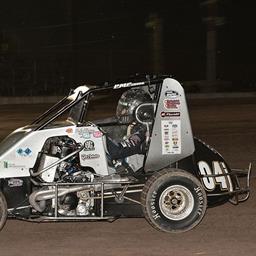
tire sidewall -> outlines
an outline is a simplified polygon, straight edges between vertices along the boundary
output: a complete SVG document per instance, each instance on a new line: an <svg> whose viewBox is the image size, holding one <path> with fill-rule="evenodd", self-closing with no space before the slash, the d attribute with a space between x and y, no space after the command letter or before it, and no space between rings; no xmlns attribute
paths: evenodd
<svg viewBox="0 0 256 256"><path fill-rule="evenodd" d="M6 200L2 192L0 190L0 229L1 231L4 226L6 222L7 218L7 205Z"/></svg>
<svg viewBox="0 0 256 256"><path fill-rule="evenodd" d="M182 176L178 175L171 175L171 176L167 174L162 177L154 182L150 188L147 194L146 206L149 218L151 222L161 230L168 232L182 232L191 229L199 223L203 217L206 209L206 197L205 192L202 187L200 183L194 176L190 175L191 177L187 175ZM188 189L191 193L194 199L194 204L193 208L191 212L188 216L181 220L172 220L165 217L160 208L159 204L159 200L163 191L173 185L179 185L184 187Z"/></svg>

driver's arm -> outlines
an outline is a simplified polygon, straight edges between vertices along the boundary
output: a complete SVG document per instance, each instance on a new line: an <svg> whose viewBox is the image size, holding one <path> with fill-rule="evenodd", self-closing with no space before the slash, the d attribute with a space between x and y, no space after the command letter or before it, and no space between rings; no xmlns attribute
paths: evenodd
<svg viewBox="0 0 256 256"><path fill-rule="evenodd" d="M107 136L107 145L108 151L112 160L121 159L122 159L131 155L142 153L142 148L141 146L145 140L146 136L146 129L142 126L140 126L138 130L130 135L127 139L122 140L121 142L117 143L113 140Z"/></svg>

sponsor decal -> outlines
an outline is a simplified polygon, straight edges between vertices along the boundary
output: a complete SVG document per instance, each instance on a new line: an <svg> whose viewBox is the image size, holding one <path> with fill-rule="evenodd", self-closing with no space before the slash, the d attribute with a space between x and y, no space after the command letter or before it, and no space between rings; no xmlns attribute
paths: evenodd
<svg viewBox="0 0 256 256"><path fill-rule="evenodd" d="M84 142L84 151L91 151L95 150L95 146L93 141L92 140L88 140Z"/></svg>
<svg viewBox="0 0 256 256"><path fill-rule="evenodd" d="M71 134L73 134L73 129L71 128L67 128L66 131L66 133Z"/></svg>
<svg viewBox="0 0 256 256"><path fill-rule="evenodd" d="M172 99L175 98L179 97L179 93L173 90L169 90L165 92L165 97L168 98Z"/></svg>
<svg viewBox="0 0 256 256"><path fill-rule="evenodd" d="M180 112L161 112L161 116L162 118L169 117L180 117Z"/></svg>
<svg viewBox="0 0 256 256"><path fill-rule="evenodd" d="M113 89L118 89L123 88L137 86L146 84L143 82L137 82L135 83L129 82L125 83L116 84L114 85Z"/></svg>
<svg viewBox="0 0 256 256"><path fill-rule="evenodd" d="M103 133L102 132L98 130L94 130L86 128L79 128L78 130L77 128L77 133L79 137L80 138L85 139L89 139L93 136L95 138L99 138L103 136Z"/></svg>
<svg viewBox="0 0 256 256"><path fill-rule="evenodd" d="M199 161L198 164L199 171L202 176L201 179L204 186L207 191L213 191L215 190L217 185L219 185L219 186L222 191L226 191L228 190L232 192L233 191L233 187L230 175L226 175L228 174L228 170L224 162L214 161L211 164L211 168L208 163L204 161ZM212 175L216 175L215 177Z"/></svg>
<svg viewBox="0 0 256 256"><path fill-rule="evenodd" d="M19 179L17 179L13 178L13 179L8 180L8 186L11 187L18 187L23 186L23 180Z"/></svg>
<svg viewBox="0 0 256 256"><path fill-rule="evenodd" d="M88 160L100 158L100 155L98 154L83 154L82 153L81 158L83 161Z"/></svg>
<svg viewBox="0 0 256 256"><path fill-rule="evenodd" d="M9 167L8 162L4 161L3 164L4 168L8 168Z"/></svg>
<svg viewBox="0 0 256 256"><path fill-rule="evenodd" d="M164 101L164 105L165 109L179 109L180 105L180 100L176 99L165 99Z"/></svg>
<svg viewBox="0 0 256 256"><path fill-rule="evenodd" d="M156 201L157 192L155 191L153 191L150 201L150 208L152 215L153 219L156 220L160 218L161 218L158 212L157 211L157 199Z"/></svg>
<svg viewBox="0 0 256 256"><path fill-rule="evenodd" d="M79 128L81 129L77 129L78 136L83 139L90 139L91 136L90 133L89 129L85 128Z"/></svg>
<svg viewBox="0 0 256 256"><path fill-rule="evenodd" d="M3 168L7 169L10 168L23 168L26 166L22 165L17 165L13 163L9 163L8 161L3 161Z"/></svg>
<svg viewBox="0 0 256 256"><path fill-rule="evenodd" d="M181 154L181 124L180 120L162 120L161 123L162 143L162 154L164 155Z"/></svg>
<svg viewBox="0 0 256 256"><path fill-rule="evenodd" d="M16 152L18 156L27 157L32 155L32 150L28 147L26 148L18 148Z"/></svg>
<svg viewBox="0 0 256 256"><path fill-rule="evenodd" d="M94 131L93 133L93 137L98 138L102 137L103 135L104 134L100 131Z"/></svg>
<svg viewBox="0 0 256 256"><path fill-rule="evenodd" d="M204 199L202 191L200 187L194 187L194 191L195 191L198 197L199 201L199 205L197 210L197 214L200 216L202 215L204 203Z"/></svg>

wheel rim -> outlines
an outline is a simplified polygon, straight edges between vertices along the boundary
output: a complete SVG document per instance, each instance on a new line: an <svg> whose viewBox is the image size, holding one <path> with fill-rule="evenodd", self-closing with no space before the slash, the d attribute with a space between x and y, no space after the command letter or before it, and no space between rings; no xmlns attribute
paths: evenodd
<svg viewBox="0 0 256 256"><path fill-rule="evenodd" d="M171 220L175 220L176 221L184 219L189 216L192 211L194 207L194 199L192 193L186 187L179 185L172 185L164 190L161 195L159 201L159 206L162 213L165 217Z"/></svg>

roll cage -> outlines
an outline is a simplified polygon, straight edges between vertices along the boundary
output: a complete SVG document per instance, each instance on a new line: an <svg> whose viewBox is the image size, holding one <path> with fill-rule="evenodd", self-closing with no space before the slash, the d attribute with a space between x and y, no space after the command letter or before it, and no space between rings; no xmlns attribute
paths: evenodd
<svg viewBox="0 0 256 256"><path fill-rule="evenodd" d="M151 77L147 76L145 79L136 77L131 79L128 81L114 82L112 83L106 82L101 86L95 86L91 88L85 86L81 86L75 89L71 89L69 95L65 97L58 102L32 122L31 125L35 125L35 130L41 130L54 121L64 113L70 110L68 120L69 121L78 126L83 123L83 119L87 112L89 100L90 96L97 92L111 89L115 90L127 88L136 88L144 86L148 86L150 92L152 90L157 90L155 94L156 102L158 102L159 94L164 79L172 76ZM150 86L156 85L156 89Z"/></svg>

